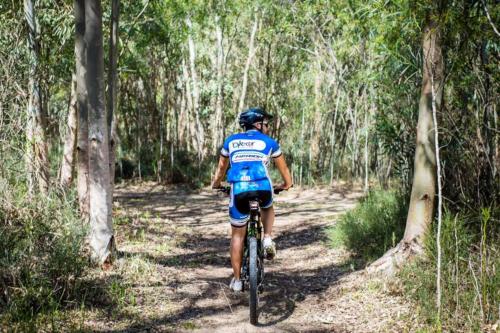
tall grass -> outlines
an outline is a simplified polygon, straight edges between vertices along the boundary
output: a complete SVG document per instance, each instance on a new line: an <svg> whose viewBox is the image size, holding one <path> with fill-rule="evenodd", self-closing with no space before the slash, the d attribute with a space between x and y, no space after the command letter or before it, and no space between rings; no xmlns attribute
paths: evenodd
<svg viewBox="0 0 500 333"><path fill-rule="evenodd" d="M1 246L0 259L0 317L2 325L8 327L16 322L34 323L39 314L49 314L69 305L77 299L79 278L83 275L88 265L88 256L83 252L86 229L79 219L71 198L63 198L52 193L47 196L37 196L29 197L24 189L12 186L0 178L0 242Z"/></svg>
<svg viewBox="0 0 500 333"><path fill-rule="evenodd" d="M454 214L445 211L441 233L442 265L441 269L442 305L440 322L437 322L436 295L436 263L437 259L436 224L431 227L425 242L425 255L409 262L401 271L399 275L406 296L414 302L422 325L425 332L494 332L500 330L500 208L483 209L479 212ZM329 229L328 233L331 246L337 247L342 246L367 262L379 257L389 248L397 244L401 238L404 231L408 200L397 192L376 190L372 192L351 211L344 215L338 223Z"/></svg>
<svg viewBox="0 0 500 333"><path fill-rule="evenodd" d="M372 261L379 257L387 250L395 245L401 238L404 231L407 209L408 200L399 192L392 190L373 190L352 210L348 212L333 226L329 229L328 234L331 247L344 247L357 257L361 259L364 263Z"/></svg>
<svg viewBox="0 0 500 333"><path fill-rule="evenodd" d="M426 325L431 329L453 332L476 332L493 330L494 323L498 322L500 313L500 250L499 221L498 216L492 216L489 209L483 209L481 213L472 215L446 213L443 218L441 243L442 253L442 266L441 270L442 282L442 306L440 323L436 322L436 250L436 233L435 226L426 239L426 256L410 263L402 270L400 275L405 289L405 293L419 305L420 315Z"/></svg>

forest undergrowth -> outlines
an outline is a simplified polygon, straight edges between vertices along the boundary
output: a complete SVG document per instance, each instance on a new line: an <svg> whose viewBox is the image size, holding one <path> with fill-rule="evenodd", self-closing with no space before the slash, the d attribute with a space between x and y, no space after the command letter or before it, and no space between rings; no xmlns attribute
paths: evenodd
<svg viewBox="0 0 500 333"><path fill-rule="evenodd" d="M0 222L1 226L0 239L2 246L0 260L0 332L37 332L44 330L56 332L63 330L78 330L81 325L78 318L74 318L74 311L78 312L89 308L108 308L119 312L125 302L127 286L119 274L106 274L90 264L86 239L89 227L80 219L76 206L74 193L65 194L61 192L52 191L47 195L28 195L26 189L9 183L0 177Z"/></svg>
<svg viewBox="0 0 500 333"><path fill-rule="evenodd" d="M404 291L405 297L416 304L416 309L421 326L424 332L444 331L449 332L494 332L499 329L500 303L500 229L499 208L484 208L479 211L454 213L446 211L443 218L441 234L442 262L442 312L439 322L436 314L437 226L433 225L426 238L426 249L424 255L404 266L393 283ZM351 255L348 261L358 268L368 265L399 241L403 235L408 201L403 194L394 190L373 190L352 210L344 215L328 232L330 246L337 248L342 247L350 251Z"/></svg>

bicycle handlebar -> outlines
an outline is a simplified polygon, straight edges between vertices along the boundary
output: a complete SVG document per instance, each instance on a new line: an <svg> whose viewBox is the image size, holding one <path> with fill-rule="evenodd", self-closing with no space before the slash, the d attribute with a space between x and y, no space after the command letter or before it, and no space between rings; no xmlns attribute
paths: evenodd
<svg viewBox="0 0 500 333"><path fill-rule="evenodd" d="M229 195L231 190L231 187L229 186L221 186L221 187L213 188L219 192L225 193L225 194ZM273 190L274 194L278 195L281 192L285 190L286 189L274 187Z"/></svg>
<svg viewBox="0 0 500 333"><path fill-rule="evenodd" d="M274 195L275 194L277 195L281 192L285 190L282 188L273 188Z"/></svg>

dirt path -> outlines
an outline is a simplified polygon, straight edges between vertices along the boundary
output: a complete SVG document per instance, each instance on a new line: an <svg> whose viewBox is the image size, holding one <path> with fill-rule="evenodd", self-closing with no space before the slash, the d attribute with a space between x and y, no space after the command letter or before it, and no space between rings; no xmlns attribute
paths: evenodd
<svg viewBox="0 0 500 333"><path fill-rule="evenodd" d="M302 190L296 189L276 198L277 221L275 225L275 238L278 249L277 259L267 264L264 291L260 298L259 327L248 325L247 293L233 294L227 287L231 274L228 250L230 229L226 216L227 199L206 191L190 193L180 187L162 187L153 185L119 187L116 192L117 236L121 257L113 274L121 276L128 289L123 291L122 308L119 313L109 314L105 320L90 316L86 321L86 325L97 331L130 332L168 332L191 331L222 332L364 332L387 331L400 332L406 329L409 309L397 295L390 295L383 283L369 280L358 272L354 272L345 264L346 254L328 247L324 228L332 225L340 214L353 207L362 194L359 190L331 189Z"/></svg>

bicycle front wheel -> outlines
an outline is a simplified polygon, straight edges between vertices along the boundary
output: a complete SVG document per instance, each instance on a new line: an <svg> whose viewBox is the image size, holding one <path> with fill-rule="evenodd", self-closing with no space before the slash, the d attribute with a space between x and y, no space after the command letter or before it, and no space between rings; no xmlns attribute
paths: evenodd
<svg viewBox="0 0 500 333"><path fill-rule="evenodd" d="M249 242L249 282L250 286L249 290L250 294L249 296L250 318L250 323L254 325L257 324L257 320L258 314L257 315L258 295L258 266L257 262L258 260L257 243L257 239L254 237L250 237Z"/></svg>

